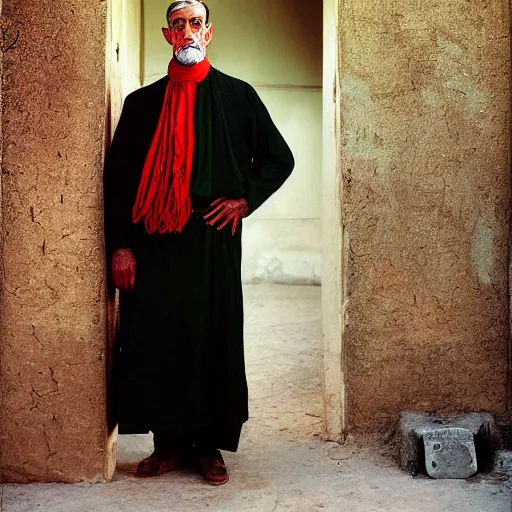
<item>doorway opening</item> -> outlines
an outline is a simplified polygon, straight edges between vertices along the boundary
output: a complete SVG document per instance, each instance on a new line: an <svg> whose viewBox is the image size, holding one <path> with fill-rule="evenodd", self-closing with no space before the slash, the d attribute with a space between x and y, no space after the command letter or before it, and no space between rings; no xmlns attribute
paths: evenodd
<svg viewBox="0 0 512 512"><path fill-rule="evenodd" d="M208 0L216 35L208 52L213 66L228 74L249 82L257 91L295 156L296 167L292 176L280 191L244 222L243 273L245 304L245 345L251 418L244 431L252 434L305 437L327 434L330 439L338 440L343 427L343 386L341 356L341 306L342 282L340 198L336 144L337 9L335 0L299 2L289 0L255 3L248 0ZM136 88L156 81L165 73L171 52L160 31L165 21L165 6L157 0L113 0L110 7L109 62L112 134L119 118L124 97ZM120 469L127 468L152 449L151 436L123 436L120 440ZM113 434L110 445L114 460L117 435Z"/></svg>

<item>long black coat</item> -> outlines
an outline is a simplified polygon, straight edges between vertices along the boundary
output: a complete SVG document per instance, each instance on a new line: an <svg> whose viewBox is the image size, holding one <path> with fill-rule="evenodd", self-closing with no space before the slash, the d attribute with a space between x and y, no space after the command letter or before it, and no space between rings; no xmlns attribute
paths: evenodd
<svg viewBox="0 0 512 512"><path fill-rule="evenodd" d="M132 224L132 209L143 166L160 114L168 80L166 76L154 84L138 90L127 97L105 166L105 192L106 238L108 253L120 248L131 248L136 260L135 293L121 293L119 342L120 348L118 407L120 433L146 433L151 430L185 431L246 422L248 411L243 342L243 306L241 280L241 226L233 237L229 227L219 231L207 225L200 215L193 215L181 234L148 235L141 224ZM196 138L191 192L194 208L205 208L218 197L247 198L251 213L284 183L294 167L292 154L253 88L244 82L228 76L212 68L206 79L198 85L194 115Z"/></svg>

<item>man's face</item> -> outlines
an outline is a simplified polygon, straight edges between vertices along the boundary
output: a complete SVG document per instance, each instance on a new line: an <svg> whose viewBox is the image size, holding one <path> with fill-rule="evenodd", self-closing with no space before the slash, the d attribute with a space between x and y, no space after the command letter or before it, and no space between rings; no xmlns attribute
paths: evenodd
<svg viewBox="0 0 512 512"><path fill-rule="evenodd" d="M171 13L169 20L169 28L163 28L162 30L167 42L173 46L174 55L179 62L184 65L192 65L201 62L206 56L206 48L210 44L213 33L213 27L210 25L206 26L206 11L202 5L198 4L196 5L188 6Z"/></svg>

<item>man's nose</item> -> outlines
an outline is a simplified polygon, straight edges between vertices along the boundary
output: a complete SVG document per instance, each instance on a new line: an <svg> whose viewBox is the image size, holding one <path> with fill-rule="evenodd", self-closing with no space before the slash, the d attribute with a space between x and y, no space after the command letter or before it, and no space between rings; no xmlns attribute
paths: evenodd
<svg viewBox="0 0 512 512"><path fill-rule="evenodd" d="M192 36L193 33L191 25L188 22L185 26L184 37L187 39L193 39Z"/></svg>

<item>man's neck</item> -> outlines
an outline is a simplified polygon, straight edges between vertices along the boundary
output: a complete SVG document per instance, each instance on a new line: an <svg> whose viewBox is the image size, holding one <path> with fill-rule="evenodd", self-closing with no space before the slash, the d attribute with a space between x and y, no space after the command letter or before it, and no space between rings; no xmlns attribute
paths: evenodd
<svg viewBox="0 0 512 512"><path fill-rule="evenodd" d="M186 66L182 64L174 57L169 64L168 73L171 81L178 82L191 81L200 82L206 78L210 70L211 66L207 58L196 64L190 66Z"/></svg>

